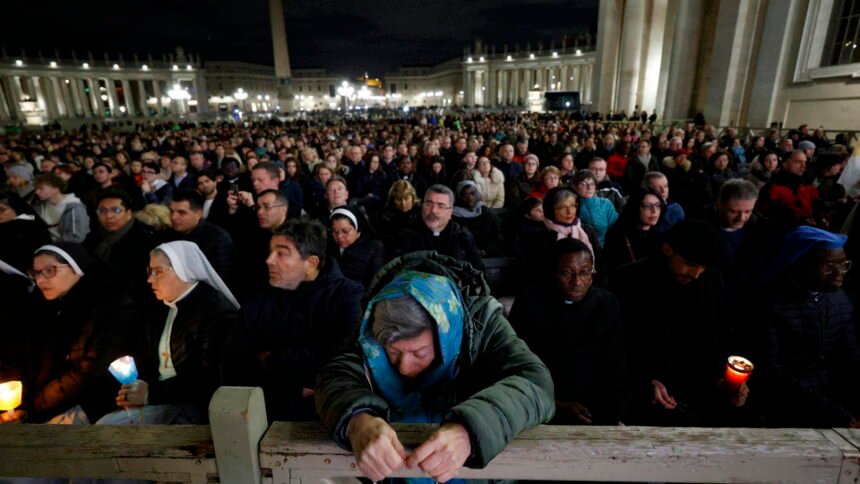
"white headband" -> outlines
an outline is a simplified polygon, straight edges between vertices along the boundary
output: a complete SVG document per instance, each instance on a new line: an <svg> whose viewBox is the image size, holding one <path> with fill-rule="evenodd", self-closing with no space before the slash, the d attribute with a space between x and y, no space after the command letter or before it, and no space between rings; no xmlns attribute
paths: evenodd
<svg viewBox="0 0 860 484"><path fill-rule="evenodd" d="M330 216L330 220L337 215L341 215L346 217L350 219L356 229L359 229L357 219L355 215L350 211L346 209L342 208L337 208L332 212Z"/></svg>
<svg viewBox="0 0 860 484"><path fill-rule="evenodd" d="M81 268L72 256L68 253L62 249L54 245L43 245L36 250L35 253L43 251L53 252L59 255L65 259L78 277L82 277L85 275Z"/></svg>

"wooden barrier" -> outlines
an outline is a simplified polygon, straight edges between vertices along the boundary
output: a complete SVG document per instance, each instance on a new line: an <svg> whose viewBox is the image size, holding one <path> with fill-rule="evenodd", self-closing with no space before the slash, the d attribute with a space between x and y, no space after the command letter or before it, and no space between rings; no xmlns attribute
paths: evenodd
<svg viewBox="0 0 860 484"><path fill-rule="evenodd" d="M137 479L204 484L217 474L213 444L209 426L178 426L137 425L117 426L0 424L0 477L60 477Z"/></svg>
<svg viewBox="0 0 860 484"><path fill-rule="evenodd" d="M680 428L626 427L578 427L540 426L525 432L515 440L483 470L466 469L457 477L469 479L515 479L662 482L782 482L857 483L860 470L860 430ZM261 465L271 469L273 483L298 483L305 479L360 475L351 453L336 446L328 433L318 424L277 422L270 427L260 445ZM404 445L413 447L424 440L435 427L427 425L402 424L394 426ZM397 473L398 478L424 476L420 471L406 470Z"/></svg>
<svg viewBox="0 0 860 484"><path fill-rule="evenodd" d="M265 410L260 388L221 387L210 402L211 426L172 426L130 425L126 426L0 425L0 476L141 479L199 484L217 482L247 484L265 482L300 484L302 480L335 477L352 477L360 475L351 452L338 448L321 424L276 422L267 431ZM860 483L860 430L764 429L540 426L522 433L484 469L466 469L457 477L469 479L511 479L652 482L777 482ZM407 448L420 444L436 427L432 425L396 424L394 428ZM419 470L403 470L396 474L399 478L424 476Z"/></svg>

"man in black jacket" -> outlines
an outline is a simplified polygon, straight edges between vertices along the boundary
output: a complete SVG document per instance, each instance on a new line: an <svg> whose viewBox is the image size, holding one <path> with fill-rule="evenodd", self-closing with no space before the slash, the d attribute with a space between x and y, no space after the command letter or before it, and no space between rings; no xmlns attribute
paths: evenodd
<svg viewBox="0 0 860 484"><path fill-rule="evenodd" d="M234 243L229 233L220 227L207 222L203 217L203 209L204 199L200 193L190 190L180 190L175 192L170 205L170 213L172 229L167 231L164 236L164 242L179 240L186 240L196 243L219 275L229 286L232 282L233 256Z"/></svg>
<svg viewBox="0 0 860 484"><path fill-rule="evenodd" d="M326 232L324 226L314 221L289 220L273 232L268 259L269 286L249 294L243 306L240 321L228 339L225 363L226 384L260 386L264 389L269 420L305 421L317 420L312 397L318 370L340 351L354 331L359 319L360 300L363 293L362 286L344 277L335 261L326 259Z"/></svg>
<svg viewBox="0 0 860 484"><path fill-rule="evenodd" d="M83 245L98 258L120 272L123 278L129 282L131 296L139 303L153 302L152 292L146 280L146 268L149 262L149 252L156 246L156 239L152 228L136 220L133 215L130 197L121 189L113 189L100 195L96 211L98 222L97 229L90 232Z"/></svg>
<svg viewBox="0 0 860 484"><path fill-rule="evenodd" d="M519 294L510 312L509 320L518 334L550 369L556 389L556 412L552 424L579 424L614 425L629 421L632 404L627 385L623 327L619 303L614 295L605 290L592 286L595 271L593 257L588 247L577 239L568 238L555 241L551 247L546 266L542 268L545 276L545 285L528 288Z"/></svg>
<svg viewBox="0 0 860 484"><path fill-rule="evenodd" d="M426 192L422 206L422 220L402 234L399 244L395 247L393 255L398 256L422 250L432 250L444 255L469 262L473 267L480 270L484 269L474 236L470 231L452 220L454 201L454 192L446 186L437 184L429 187Z"/></svg>
<svg viewBox="0 0 860 484"><path fill-rule="evenodd" d="M723 388L721 380L727 358L736 350L735 341L725 341L722 312L723 288L718 266L720 258L721 244L716 229L701 221L688 220L677 223L667 234L661 255L647 258L622 267L612 276L612 291L619 297L625 326L625 338L628 344L628 363L638 420L644 424L679 426L728 426L737 421L737 407L743 406L748 390L744 386L738 394L729 394Z"/></svg>

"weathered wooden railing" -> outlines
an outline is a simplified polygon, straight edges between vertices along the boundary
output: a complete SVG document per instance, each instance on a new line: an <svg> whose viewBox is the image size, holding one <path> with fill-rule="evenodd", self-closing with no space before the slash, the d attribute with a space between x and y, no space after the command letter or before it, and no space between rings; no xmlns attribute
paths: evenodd
<svg viewBox="0 0 860 484"><path fill-rule="evenodd" d="M261 389L223 387L216 393L210 405L211 426L78 426L0 425L0 476L41 476L131 478L198 483L299 483L306 479L359 476L352 454L337 447L320 424L277 422L267 429ZM609 427L576 427L542 426L524 432L484 469L464 469L459 478L665 482L783 482L860 483L860 430ZM394 425L405 446L412 447L423 441L433 430L432 425ZM402 477L421 476L420 471L404 470L395 475Z"/></svg>

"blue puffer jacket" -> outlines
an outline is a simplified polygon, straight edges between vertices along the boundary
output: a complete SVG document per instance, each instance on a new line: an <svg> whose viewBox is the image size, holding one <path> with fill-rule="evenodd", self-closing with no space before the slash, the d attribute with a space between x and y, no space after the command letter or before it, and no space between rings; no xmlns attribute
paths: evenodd
<svg viewBox="0 0 860 484"><path fill-rule="evenodd" d="M604 246L606 234L608 230L617 220L619 215L615 210L612 202L607 199L596 196L589 198L579 198L579 216L582 221L592 226L595 230L601 247Z"/></svg>
<svg viewBox="0 0 860 484"><path fill-rule="evenodd" d="M823 427L845 427L857 410L844 396L850 394L860 380L860 350L852 317L853 305L844 291L812 293L789 281L783 281L774 287L765 307L766 312L762 320L764 331L764 345L759 375L766 384L766 392L778 405L770 406L779 425Z"/></svg>

